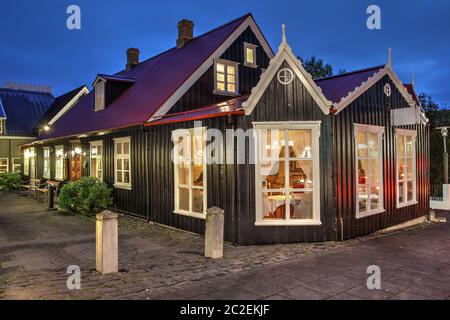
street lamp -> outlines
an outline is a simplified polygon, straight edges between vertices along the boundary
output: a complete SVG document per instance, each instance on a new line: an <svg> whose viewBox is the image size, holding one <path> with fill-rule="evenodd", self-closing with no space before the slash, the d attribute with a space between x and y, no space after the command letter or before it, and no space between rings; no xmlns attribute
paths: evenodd
<svg viewBox="0 0 450 320"><path fill-rule="evenodd" d="M437 130L441 130L442 138L443 136L444 148L444 157L443 161L444 167L444 184L448 184L448 161L447 146L446 142L448 134L448 128L450 127L438 127Z"/></svg>

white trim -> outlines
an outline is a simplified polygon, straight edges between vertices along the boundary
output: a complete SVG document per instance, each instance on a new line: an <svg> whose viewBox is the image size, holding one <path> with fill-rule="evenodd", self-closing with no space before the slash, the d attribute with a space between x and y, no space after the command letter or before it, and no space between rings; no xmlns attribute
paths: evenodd
<svg viewBox="0 0 450 320"><path fill-rule="evenodd" d="M251 94L247 100L243 105L246 115L250 115L271 82L278 72L284 61L288 63L294 73L300 80L310 94L321 109L324 114L329 114L332 102L327 99L322 92L322 89L316 85L310 74L305 70L300 61L293 53L289 45L283 40L275 57L271 59L270 63L266 71L262 75L257 85L252 90Z"/></svg>
<svg viewBox="0 0 450 320"><path fill-rule="evenodd" d="M202 178L203 180L203 184L201 187L193 186L192 181L192 163L190 163L189 170L189 175L188 179L189 183L185 185L178 183L179 179L178 174L178 165L177 161L173 161L174 175L174 208L173 213L188 216L196 218L204 219L206 218L207 202L207 169L206 146L206 127L197 128L183 129L189 131L189 146L193 145L192 144L192 137L198 134L197 130L201 130L202 136L202 146L203 168ZM203 213L193 212L192 209L192 190L203 190ZM178 190L181 187L189 190L189 207L190 211L179 209L179 195ZM173 160L175 160L177 155L173 154ZM187 138L183 134L183 139ZM173 141L174 145L178 141ZM191 156L192 158L192 152L190 152ZM172 137L173 140L173 134Z"/></svg>
<svg viewBox="0 0 450 320"><path fill-rule="evenodd" d="M49 126L53 125L58 119L73 107L76 103L84 94L88 94L89 92L88 88L85 85L77 94L77 95L70 100L51 120L48 123Z"/></svg>
<svg viewBox="0 0 450 320"><path fill-rule="evenodd" d="M396 208L401 208L417 204L417 175L417 148L416 144L417 140L417 131L415 130L400 129L396 128L395 131L395 159L396 167L395 171L396 177ZM398 136L402 136L404 138L407 136L411 136L413 145L413 153L412 157L413 163L413 175L412 173L413 181L413 199L409 201L407 199L407 187L408 181L407 176L404 180L404 196L406 201L400 203L399 200L400 195L399 190L399 176L398 172L400 156L399 158L399 150L397 150L397 140ZM402 157L403 159L412 158L405 155ZM404 141L404 146L406 149L406 141Z"/></svg>
<svg viewBox="0 0 450 320"><path fill-rule="evenodd" d="M0 160L6 160L6 170L4 172L0 171L0 173L5 173L9 172L9 158L7 157L4 157L0 158ZM5 165L0 165L0 167L5 167Z"/></svg>
<svg viewBox="0 0 450 320"><path fill-rule="evenodd" d="M355 201L356 219L358 219L385 212L384 205L384 188L383 151L384 127L362 124L354 124L354 141L355 145L354 149L355 177ZM379 184L378 197L378 208L374 209L370 209L370 194L371 194L370 190L372 177L368 175L370 171L369 167L367 169L366 178L368 181L364 184L367 188L367 201L366 205L368 210L360 214L359 207L359 173L358 160L361 158L367 160L368 167L371 159L377 159L379 162L378 168L379 178L378 186ZM369 147L367 150L367 156L362 157L358 156L358 132L375 133L378 135L378 154L377 158L369 156ZM366 139L368 140L367 134Z"/></svg>
<svg viewBox="0 0 450 320"><path fill-rule="evenodd" d="M239 63L234 61L227 60L221 59L218 59L214 60L214 86L213 93L217 95L227 95L238 96L239 94ZM221 64L224 65L224 79L223 83L224 83L226 89L224 90L219 90L217 87L217 81L218 83L217 76L217 64ZM228 66L234 67L235 71L234 78L235 76L235 81L234 83L235 87L235 91L229 91L227 90L229 82L228 81Z"/></svg>
<svg viewBox="0 0 450 320"><path fill-rule="evenodd" d="M256 68L258 67L257 54L257 45L246 42L244 42L244 65L245 67ZM249 63L247 60L247 49L249 49L253 50L253 63Z"/></svg>
<svg viewBox="0 0 450 320"><path fill-rule="evenodd" d="M113 187L120 189L132 190L132 162L131 155L132 153L131 136L126 137L114 138L114 162L113 166L114 170L114 182ZM129 182L127 183L121 182L117 182L117 159L125 160L129 160L129 170L124 169L124 161L122 161L122 167L121 172L129 171ZM123 152L123 144L127 142L129 143L129 152L126 156ZM117 155L117 146L118 142L122 144L122 153L119 155ZM123 181L124 176L123 174L122 181Z"/></svg>
<svg viewBox="0 0 450 320"><path fill-rule="evenodd" d="M51 159L50 154L50 147L44 147L43 150L43 178L49 179L51 178L51 174L50 159ZM48 156L46 156L46 153L48 153Z"/></svg>
<svg viewBox="0 0 450 320"><path fill-rule="evenodd" d="M343 110L346 107L355 100L386 75L388 75L396 87L407 102L411 107L415 107L417 105L413 97L409 93L393 70L387 65L381 69L370 77L359 86L354 89L353 91L349 92L347 96L342 98L339 102L334 104L334 108L336 109L336 114Z"/></svg>
<svg viewBox="0 0 450 320"><path fill-rule="evenodd" d="M0 136L0 140L33 140L37 138L35 137L30 137L14 136Z"/></svg>
<svg viewBox="0 0 450 320"><path fill-rule="evenodd" d="M3 136L4 132L4 127L5 127L4 123L6 122L4 118L0 118L0 134L2 134Z"/></svg>
<svg viewBox="0 0 450 320"><path fill-rule="evenodd" d="M255 226L321 226L320 182L320 131L321 121L291 121L289 122L253 122L255 145L255 157L256 161L255 166L255 210ZM262 188L261 172L259 145L261 141L259 137L260 129L298 130L311 130L312 157L310 160L312 163L313 189L303 188L300 189L304 191L313 193L312 198L312 219L291 219L290 214L286 214L285 219L263 219L262 196L263 192L265 192ZM289 188L289 175L285 174L285 188L278 191L286 193L294 192L298 189ZM285 157L285 173L289 172L289 161ZM288 208L290 204L289 197L286 196L285 204ZM286 143L289 136L285 135Z"/></svg>
<svg viewBox="0 0 450 320"><path fill-rule="evenodd" d="M97 141L93 141L89 142L90 146L89 159L90 160L89 165L89 172L91 177L96 177L99 181L103 182L104 176L104 153L103 140L95 140ZM97 169L93 176L91 165L92 165L92 159L95 158L97 162L100 158L101 168L101 178L97 177ZM94 157L92 154L92 148L96 146L96 151L97 153ZM102 154L98 155L98 149L99 145L101 148L101 153ZM131 150L131 145L130 148Z"/></svg>
<svg viewBox="0 0 450 320"><path fill-rule="evenodd" d="M58 180L63 180L64 178L64 146L62 145L56 145L55 148L54 153L55 151L55 179ZM61 175L58 175L58 162L61 162ZM58 149L60 149L62 153L62 157L58 157L57 153L58 151Z"/></svg>
<svg viewBox="0 0 450 320"><path fill-rule="evenodd" d="M188 90L212 65L213 67L214 60L220 58L224 52L228 49L230 45L234 43L241 34L249 27L253 31L270 60L274 55L270 47L253 18L250 15L220 46L176 91L167 99L147 121L148 123L166 114L172 107Z"/></svg>

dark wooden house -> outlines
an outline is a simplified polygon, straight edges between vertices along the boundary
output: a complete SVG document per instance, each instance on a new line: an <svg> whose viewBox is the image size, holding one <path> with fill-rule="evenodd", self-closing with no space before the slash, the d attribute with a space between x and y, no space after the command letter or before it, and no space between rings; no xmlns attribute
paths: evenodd
<svg viewBox="0 0 450 320"><path fill-rule="evenodd" d="M429 177L428 130L427 121L411 86L404 86L393 71L391 63L327 78L314 80L305 70L287 43L285 35L275 56L250 13L198 37L193 37L193 23L186 20L180 21L177 47L139 63L139 49L128 49L126 69L113 75L99 75L94 83L94 90L63 115L32 146L49 150L46 161L67 172L67 179L75 180L84 175L94 176L114 188L114 202L117 210L163 224L203 234L206 208L216 206L225 209L225 239L238 244L256 244L342 240L367 234L399 224L424 218L428 211Z"/></svg>

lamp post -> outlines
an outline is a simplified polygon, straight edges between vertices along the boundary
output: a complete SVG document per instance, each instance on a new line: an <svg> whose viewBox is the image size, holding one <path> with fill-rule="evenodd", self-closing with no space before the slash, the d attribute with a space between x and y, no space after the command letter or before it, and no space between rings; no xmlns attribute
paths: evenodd
<svg viewBox="0 0 450 320"><path fill-rule="evenodd" d="M442 138L443 136L444 148L444 157L443 161L444 167L444 184L448 184L448 161L447 144L446 142L448 134L448 127L439 127L438 130L441 130Z"/></svg>

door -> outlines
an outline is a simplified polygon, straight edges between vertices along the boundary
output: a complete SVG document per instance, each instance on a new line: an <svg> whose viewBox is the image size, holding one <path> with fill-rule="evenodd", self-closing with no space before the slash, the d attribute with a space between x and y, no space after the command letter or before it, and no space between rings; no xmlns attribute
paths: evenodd
<svg viewBox="0 0 450 320"><path fill-rule="evenodd" d="M82 164L83 159L82 155L76 154L73 156L72 156L70 164L70 180L73 181L77 181L81 178Z"/></svg>

